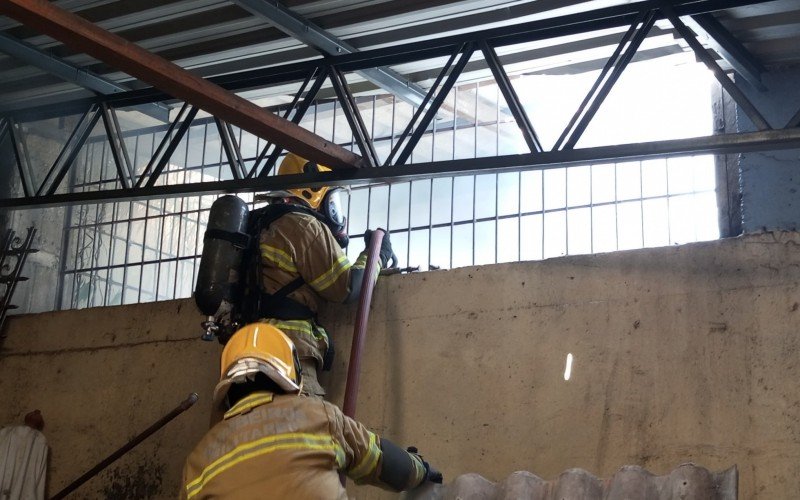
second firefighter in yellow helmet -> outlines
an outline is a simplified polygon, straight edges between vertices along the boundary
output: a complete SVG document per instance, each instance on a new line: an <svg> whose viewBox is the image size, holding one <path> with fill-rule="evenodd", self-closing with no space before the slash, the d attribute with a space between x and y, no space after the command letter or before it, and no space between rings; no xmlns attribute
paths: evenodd
<svg viewBox="0 0 800 500"><path fill-rule="evenodd" d="M220 362L220 379L214 391L214 406L219 406L223 404L229 388L232 384L243 383L253 380L257 373L262 373L287 393L300 393L302 386L300 362L294 343L280 330L271 324L263 323L253 323L245 326L235 332L225 345Z"/></svg>

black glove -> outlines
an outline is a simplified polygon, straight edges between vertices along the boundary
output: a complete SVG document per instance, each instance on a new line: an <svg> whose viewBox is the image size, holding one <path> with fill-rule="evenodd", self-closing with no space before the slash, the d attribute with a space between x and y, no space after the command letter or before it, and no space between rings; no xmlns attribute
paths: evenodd
<svg viewBox="0 0 800 500"><path fill-rule="evenodd" d="M423 482L428 481L435 483L442 484L443 480L443 476L441 472L432 467L429 463L425 461L421 455L418 452L417 448L412 446L407 448L408 452L419 458L425 468L426 474Z"/></svg>
<svg viewBox="0 0 800 500"><path fill-rule="evenodd" d="M381 268L386 269L389 265L389 261L392 260L392 267L397 267L397 259L393 252L388 232L385 232L381 243L380 254ZM366 230L364 236L365 244L367 248L369 248L371 239L374 232L373 230Z"/></svg>

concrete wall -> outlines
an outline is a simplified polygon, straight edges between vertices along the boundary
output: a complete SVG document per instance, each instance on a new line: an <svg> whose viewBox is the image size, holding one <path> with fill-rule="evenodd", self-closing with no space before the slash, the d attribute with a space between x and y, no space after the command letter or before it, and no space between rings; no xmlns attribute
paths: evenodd
<svg viewBox="0 0 800 500"><path fill-rule="evenodd" d="M742 212L742 228L745 233L760 231L764 229L797 230L800 219L800 175L798 171L800 164L800 149L768 152L755 152L742 154L739 159ZM762 76L763 82L768 90L762 93L743 83L741 86L756 107L767 120L773 128L783 128L800 107L800 94L797 83L800 78L800 66L774 68ZM753 124L741 109L736 109L740 131L755 131Z"/></svg>
<svg viewBox="0 0 800 500"><path fill-rule="evenodd" d="M675 247L384 277L376 289L357 417L400 444L414 444L449 477L474 471L496 481L516 470L529 470L548 480L569 467L581 467L606 478L624 464L639 464L659 475L688 460L717 471L739 464L741 498L792 498L800 488L800 336L800 234L772 233L743 238ZM203 433L207 424L209 395L217 374L218 345L197 340L199 318L190 300L14 317L0 359L0 422L13 422L34 406L43 411L52 448L51 493L174 406L192 390L200 392L201 402L81 490L86 498L172 497L177 490L182 459ZM354 308L328 310L325 323L338 334L338 352L330 397L341 403ZM575 356L571 379L563 380L567 352ZM375 498L375 490L354 490L358 498Z"/></svg>

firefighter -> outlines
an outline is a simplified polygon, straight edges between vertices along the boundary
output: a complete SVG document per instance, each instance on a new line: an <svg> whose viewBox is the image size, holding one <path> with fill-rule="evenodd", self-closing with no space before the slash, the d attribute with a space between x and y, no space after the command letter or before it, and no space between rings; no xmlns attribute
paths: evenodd
<svg viewBox="0 0 800 500"><path fill-rule="evenodd" d="M410 448L411 453L369 431L364 425L346 416L335 406L319 398L302 395L303 378L297 350L289 338L270 324L253 323L237 331L225 345L221 358L221 377L214 391L214 405L224 412L224 419L215 425L192 451L184 466L181 498L196 499L214 498L347 499L345 489L341 486L337 471L342 471L359 484L370 484L394 491L413 489L426 481L442 483L442 476Z"/></svg>
<svg viewBox="0 0 800 500"><path fill-rule="evenodd" d="M257 236L258 247L256 268L258 284L257 305L249 307L258 311L257 319L275 326L288 335L297 347L305 379L304 392L322 397L325 393L317 378L318 369L329 370L332 362L333 348L330 336L316 321L316 315L322 301L348 303L358 299L367 257L365 249L352 265L343 250L347 245L346 222L339 203L339 190L321 187L292 189L270 193L259 198L268 200L269 206L252 212L250 234ZM328 167L321 166L290 153L282 160L278 175L331 171ZM379 266L386 269L393 254L388 234L382 240ZM365 238L368 247L373 232L367 231Z"/></svg>

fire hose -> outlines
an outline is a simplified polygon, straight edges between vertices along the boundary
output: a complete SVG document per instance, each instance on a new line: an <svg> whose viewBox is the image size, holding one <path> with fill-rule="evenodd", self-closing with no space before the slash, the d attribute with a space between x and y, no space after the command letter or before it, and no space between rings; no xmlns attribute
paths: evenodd
<svg viewBox="0 0 800 500"><path fill-rule="evenodd" d="M368 254L359 299L349 361L343 409L343 413L347 416L353 418L355 414L360 377L362 356L366 339L366 331L372 296L377 277L374 271L377 266L379 252L385 232L381 229L376 229L373 233L369 243ZM340 474L340 483L344 486L346 479L344 474Z"/></svg>

